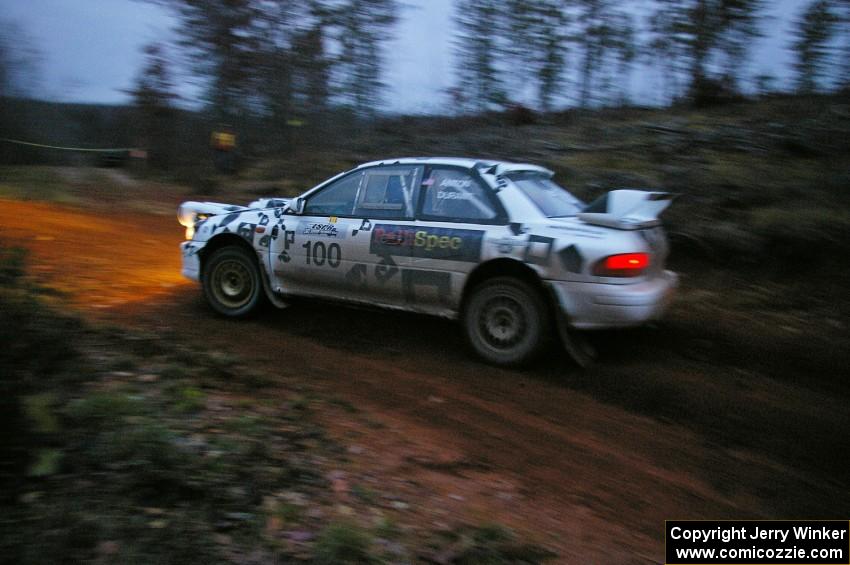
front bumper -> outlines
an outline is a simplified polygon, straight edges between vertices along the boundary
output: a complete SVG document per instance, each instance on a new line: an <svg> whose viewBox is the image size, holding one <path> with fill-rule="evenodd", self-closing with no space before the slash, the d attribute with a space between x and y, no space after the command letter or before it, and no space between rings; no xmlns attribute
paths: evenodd
<svg viewBox="0 0 850 565"><path fill-rule="evenodd" d="M571 326L578 329L593 329L618 328L638 326L662 317L673 297L678 283L678 276L669 270L664 272L650 280L633 284L622 284L584 283L560 281L548 281L552 288Z"/></svg>
<svg viewBox="0 0 850 565"><path fill-rule="evenodd" d="M203 245L192 241L184 241L180 245L182 260L182 267L181 272L182 276L195 281L200 281L200 257L198 252Z"/></svg>

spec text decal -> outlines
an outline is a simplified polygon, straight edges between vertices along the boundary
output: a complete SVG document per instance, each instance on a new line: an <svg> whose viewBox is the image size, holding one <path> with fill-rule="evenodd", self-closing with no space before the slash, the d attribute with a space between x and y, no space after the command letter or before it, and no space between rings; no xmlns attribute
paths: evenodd
<svg viewBox="0 0 850 565"><path fill-rule="evenodd" d="M409 255L416 257L457 261L476 262L480 259L483 231L446 228L406 226L386 224L376 224L372 231L370 253L383 256L390 255L402 256Z"/></svg>

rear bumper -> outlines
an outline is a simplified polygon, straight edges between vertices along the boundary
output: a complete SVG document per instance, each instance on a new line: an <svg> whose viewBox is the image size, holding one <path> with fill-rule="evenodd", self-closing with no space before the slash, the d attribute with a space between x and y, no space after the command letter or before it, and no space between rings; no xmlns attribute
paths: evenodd
<svg viewBox="0 0 850 565"><path fill-rule="evenodd" d="M549 281L562 309L567 316L571 326L578 329L597 329L630 327L644 324L662 317L673 297L678 283L678 276L669 270L651 280L633 284L621 284L583 283L559 281Z"/></svg>
<svg viewBox="0 0 850 565"><path fill-rule="evenodd" d="M203 245L192 241L185 241L180 244L182 262L181 275L189 279L196 281L200 281L200 258L198 252Z"/></svg>

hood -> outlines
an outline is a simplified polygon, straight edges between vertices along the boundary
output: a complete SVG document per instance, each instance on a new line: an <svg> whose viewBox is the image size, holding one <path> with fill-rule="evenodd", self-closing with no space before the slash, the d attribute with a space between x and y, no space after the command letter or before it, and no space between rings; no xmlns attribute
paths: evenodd
<svg viewBox="0 0 850 565"><path fill-rule="evenodd" d="M179 223L187 228L194 225L198 221L217 215L238 213L254 209L263 209L273 207L280 207L284 206L288 203L289 199L274 198L263 198L254 201L245 206L234 205L215 202L204 202L188 201L183 203L178 207L177 216Z"/></svg>
<svg viewBox="0 0 850 565"><path fill-rule="evenodd" d="M198 220L213 216L249 210L250 208L242 206L213 202L204 202L188 201L183 203L178 207L177 214L178 222L185 227L193 226Z"/></svg>
<svg viewBox="0 0 850 565"><path fill-rule="evenodd" d="M625 230L642 229L660 224L660 215L673 201L675 194L664 192L654 192L630 189L620 189L609 192L586 207L584 211L577 216L579 220L589 224Z"/></svg>

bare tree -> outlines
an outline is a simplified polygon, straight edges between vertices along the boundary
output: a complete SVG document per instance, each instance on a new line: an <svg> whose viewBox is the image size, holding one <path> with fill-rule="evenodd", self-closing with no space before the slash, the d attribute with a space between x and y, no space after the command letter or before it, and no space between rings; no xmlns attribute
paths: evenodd
<svg viewBox="0 0 850 565"><path fill-rule="evenodd" d="M34 92L39 81L38 69L41 55L28 34L16 23L8 20L0 19L0 97L13 96L25 96L30 95Z"/></svg>
<svg viewBox="0 0 850 565"><path fill-rule="evenodd" d="M206 100L217 120L235 122L244 119L257 101L257 82L263 26L261 0L150 0L171 7L178 16L178 44L189 61L193 73L203 81L206 91Z"/></svg>
<svg viewBox="0 0 850 565"><path fill-rule="evenodd" d="M508 55L514 62L515 70L513 74L519 78L519 82L532 81L536 88L539 107L544 111L550 111L555 96L562 83L565 69L567 52L566 29L568 18L561 0L510 0L506 12L505 41Z"/></svg>
<svg viewBox="0 0 850 565"><path fill-rule="evenodd" d="M837 28L838 19L829 0L815 0L806 6L796 24L792 46L796 59L794 66L796 74L796 85L799 91L806 93L814 92L820 87L823 76L828 64L828 60L830 51L829 47Z"/></svg>
<svg viewBox="0 0 850 565"><path fill-rule="evenodd" d="M177 97L169 68L169 60L163 46L155 42L144 47L145 61L136 79L134 88L129 92L133 97L142 144L148 151L148 161L152 166L165 169L171 165L173 155L176 124L176 111L175 104Z"/></svg>
<svg viewBox="0 0 850 565"><path fill-rule="evenodd" d="M462 95L466 109L480 112L487 110L490 105L503 103L506 97L498 67L501 51L500 41L503 23L501 4L496 0L458 0L455 5L457 28L455 43L457 89Z"/></svg>
<svg viewBox="0 0 850 565"><path fill-rule="evenodd" d="M669 102L681 96L683 88L681 79L686 58L683 42L679 40L677 30L684 26L681 21L681 12L676 10L677 0L658 0L659 7L650 15L647 26L648 38L643 47L644 54L650 65L658 70L661 74L666 101Z"/></svg>
<svg viewBox="0 0 850 565"><path fill-rule="evenodd" d="M296 103L306 114L317 117L327 108L330 94L330 74L332 67L332 63L325 49L325 41L326 35L325 28L318 23L298 34L293 40L293 93L296 98Z"/></svg>
<svg viewBox="0 0 850 565"><path fill-rule="evenodd" d="M725 0L720 9L719 31L717 41L717 48L723 61L723 75L726 82L732 90L738 91L742 73L749 53L749 48L754 39L763 36L758 26L764 6L763 0Z"/></svg>
<svg viewBox="0 0 850 565"><path fill-rule="evenodd" d="M835 0L839 21L839 32L841 40L840 50L841 64L838 86L845 89L850 89L850 0Z"/></svg>
<svg viewBox="0 0 850 565"><path fill-rule="evenodd" d="M35 92L39 79L38 66L40 55L28 35L17 24L0 18L0 132L0 136L7 137L27 136L32 126L28 115L12 107L12 101L5 98L30 96ZM0 141L0 162L13 162L19 160L22 152L21 147Z"/></svg>
<svg viewBox="0 0 850 565"><path fill-rule="evenodd" d="M649 46L658 50L657 57L673 57L675 72L685 74L690 95L698 98L718 80L718 75L725 76L727 85L732 89L737 84L742 66L754 39L761 35L757 24L764 6L764 0L656 0L657 8L650 20L652 39ZM712 67L722 67L723 73L712 71Z"/></svg>
<svg viewBox="0 0 850 565"><path fill-rule="evenodd" d="M581 46L582 52L579 71L580 79L580 106L585 107L590 105L594 98L603 99L611 84L610 77L611 65L615 65L620 73L625 73L635 55L633 24L630 16L616 7L616 3L611 0L579 0L580 11L578 17L577 43Z"/></svg>
<svg viewBox="0 0 850 565"><path fill-rule="evenodd" d="M336 63L336 69L341 99L352 108L358 116L363 117L372 115L381 102L381 95L384 85L382 78L384 55L384 42L391 38L392 29L398 18L399 5L396 0L342 0L333 6L329 14L331 22L336 31L335 38L340 47L340 53Z"/></svg>

